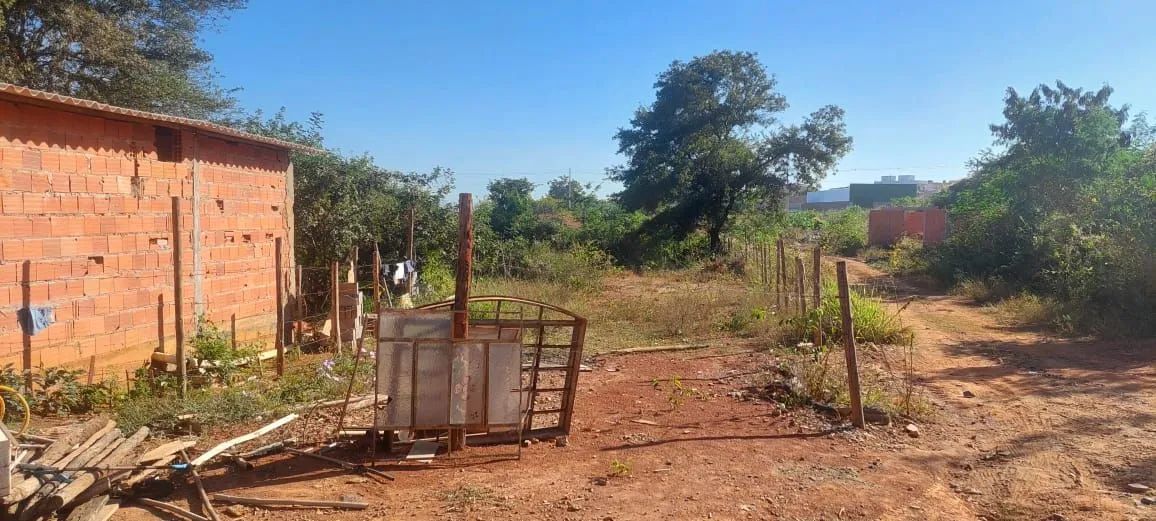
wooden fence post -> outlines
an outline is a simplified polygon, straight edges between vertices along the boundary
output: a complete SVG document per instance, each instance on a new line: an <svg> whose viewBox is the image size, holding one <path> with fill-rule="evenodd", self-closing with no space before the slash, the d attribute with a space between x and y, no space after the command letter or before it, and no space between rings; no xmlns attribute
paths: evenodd
<svg viewBox="0 0 1156 521"><path fill-rule="evenodd" d="M817 245L812 251L812 301L814 309L821 310L822 305L821 298L821 248ZM822 326L822 317L820 313L814 336L814 344L817 348L821 346L823 341Z"/></svg>
<svg viewBox="0 0 1156 521"><path fill-rule="evenodd" d="M380 284L381 272L381 258L377 243L375 242L372 262L373 276L372 275L373 287L374 312L380 314L381 296L381 288Z"/></svg>
<svg viewBox="0 0 1156 521"><path fill-rule="evenodd" d="M472 280L472 269L474 238L472 222L472 194L462 192L459 196L459 216L458 257L455 281L455 297L453 305L452 339L468 339L469 327L469 318L468 303ZM450 430L450 450L457 450L465 447L466 443L465 428L455 428Z"/></svg>
<svg viewBox="0 0 1156 521"><path fill-rule="evenodd" d="M340 311L340 298L339 261L333 261L331 265L331 327L331 336L334 346L334 353L340 353L342 348L341 341L341 334L339 317Z"/></svg>
<svg viewBox="0 0 1156 521"><path fill-rule="evenodd" d="M807 310L807 305L805 295L805 279L806 281L804 264L801 258L796 256L795 260L797 280L796 283L796 289L799 301L798 308L800 315L806 314Z"/></svg>
<svg viewBox="0 0 1156 521"><path fill-rule="evenodd" d="M180 200L179 196L173 196L171 200L172 206L173 262L174 290L176 359L177 365L178 393L181 398L185 397L187 390L186 359L184 336L182 275L182 249Z"/></svg>
<svg viewBox="0 0 1156 521"><path fill-rule="evenodd" d="M783 277L781 271L781 264L779 257L781 254L778 248L778 241L776 241L775 256L775 281L774 281L776 304L779 313L784 313L784 308L782 296L783 284Z"/></svg>
<svg viewBox="0 0 1156 521"><path fill-rule="evenodd" d="M297 294L294 299L295 307L295 315L294 319L296 332L295 344L300 344L303 339L303 323L305 316L305 304L304 293L302 284L303 280L303 268L299 263L296 267L296 276L295 285Z"/></svg>
<svg viewBox="0 0 1156 521"><path fill-rule="evenodd" d="M785 245L783 239L779 238L776 243L778 255L778 268L781 279L781 293L783 300L782 306L785 313L790 307L790 297L791 291L789 288L789 275L787 271L787 264L785 254Z"/></svg>
<svg viewBox="0 0 1156 521"><path fill-rule="evenodd" d="M857 362L857 357L851 303L848 285L846 266L845 260L836 262L838 289L841 309L842 327L844 342L850 400L852 422L854 426L861 428L865 426L862 406L860 385Z"/></svg>
<svg viewBox="0 0 1156 521"><path fill-rule="evenodd" d="M285 330L285 301L283 277L286 275L283 271L282 260L282 237L276 237L274 243L275 254L276 292L276 335L275 339L276 359L276 372L278 376L283 376L285 368L285 348L284 344Z"/></svg>

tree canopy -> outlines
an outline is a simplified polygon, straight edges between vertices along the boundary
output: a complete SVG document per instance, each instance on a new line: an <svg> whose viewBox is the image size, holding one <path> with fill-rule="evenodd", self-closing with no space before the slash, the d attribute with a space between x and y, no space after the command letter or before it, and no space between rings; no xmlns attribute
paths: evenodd
<svg viewBox="0 0 1156 521"><path fill-rule="evenodd" d="M721 235L733 212L754 199L778 201L789 183L810 187L820 181L851 148L851 137L847 136L841 108L834 106L821 107L798 125L781 126L775 116L787 108L786 99L775 90L776 83L753 53L720 51L685 62L676 61L657 78L655 102L636 111L629 127L616 133L620 153L628 157L628 164L610 170L611 178L623 182L625 189L617 196L627 208L655 212L647 226L653 232L668 231L680 238L704 226L713 252L721 250Z"/></svg>
<svg viewBox="0 0 1156 521"><path fill-rule="evenodd" d="M0 81L137 109L202 119L221 119L235 109L235 100L215 83L211 64L212 56L198 45L199 32L211 27L230 11L244 7L245 0L0 0Z"/></svg>

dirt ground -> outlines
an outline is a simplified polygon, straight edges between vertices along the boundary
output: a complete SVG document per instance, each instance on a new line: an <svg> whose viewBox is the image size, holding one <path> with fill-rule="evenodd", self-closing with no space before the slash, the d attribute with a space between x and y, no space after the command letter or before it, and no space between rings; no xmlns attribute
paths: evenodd
<svg viewBox="0 0 1156 521"><path fill-rule="evenodd" d="M1156 484L1156 342L1069 340L1000 326L990 310L891 281L870 266L852 262L854 280L894 288L894 306L909 302L901 317L917 331L918 377L935 408L915 439L902 431L905 423L856 431L831 425L807 409L782 413L776 403L745 399L742 392L775 362L775 355L746 340L726 339L706 350L599 357L581 378L572 435L564 448L546 441L524 448L516 460L513 446L472 448L430 464L384 464L397 480L384 484L304 459L268 458L250 472L213 471L205 478L208 490L246 496L327 498L355 495L373 504L367 512L235 509L247 519L479 519L612 520L656 519L891 520L1156 520L1156 506L1139 506L1140 495L1124 493L1126 483ZM129 505L113 519L155 519L155 513ZM672 403L675 376L691 391L681 403ZM172 502L182 503L186 491L177 491ZM619 286L641 279L625 275Z"/></svg>

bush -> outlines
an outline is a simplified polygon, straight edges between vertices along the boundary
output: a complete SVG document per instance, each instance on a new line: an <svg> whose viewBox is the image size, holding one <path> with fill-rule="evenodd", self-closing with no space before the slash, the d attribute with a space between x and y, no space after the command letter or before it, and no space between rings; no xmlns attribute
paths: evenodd
<svg viewBox="0 0 1156 521"><path fill-rule="evenodd" d="M251 345L238 346L235 350L230 335L205 318L200 316L197 332L188 342L198 366L207 374L221 380L227 380L241 366L257 358L258 349Z"/></svg>
<svg viewBox="0 0 1156 521"><path fill-rule="evenodd" d="M1053 298L1040 296L1028 293L1022 293L1002 300L994 305L1000 320L1008 324L1023 326L1039 326L1050 327L1062 332L1072 332L1072 326L1059 301Z"/></svg>
<svg viewBox="0 0 1156 521"><path fill-rule="evenodd" d="M893 245L888 258L889 271L896 274L919 274L927 272L930 264L928 252L921 239L904 235Z"/></svg>
<svg viewBox="0 0 1156 521"><path fill-rule="evenodd" d="M823 215L820 227L820 244L826 252L844 256L853 256L861 250L866 247L868 238L867 228L868 212L861 208L853 206L841 211L828 212Z"/></svg>
<svg viewBox="0 0 1156 521"><path fill-rule="evenodd" d="M902 325L897 313L889 313L882 302L853 288L850 292L853 323L856 341L884 344L906 345L914 342L914 333L910 328ZM823 295L818 309L808 309L807 313L786 318L783 322L784 326L785 341L792 344L799 342L811 342L816 327L822 327L825 341L830 344L842 344L843 338L841 308L837 287L833 281L824 282Z"/></svg>
<svg viewBox="0 0 1156 521"><path fill-rule="evenodd" d="M957 295L965 297L979 304L986 304L995 302L1008 297L1013 293L1009 285L996 276L964 279L951 289L951 293Z"/></svg>

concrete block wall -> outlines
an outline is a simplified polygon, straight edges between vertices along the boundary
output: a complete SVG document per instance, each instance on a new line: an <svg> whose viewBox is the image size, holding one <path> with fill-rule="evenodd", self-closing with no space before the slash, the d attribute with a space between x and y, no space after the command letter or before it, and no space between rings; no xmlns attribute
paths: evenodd
<svg viewBox="0 0 1156 521"><path fill-rule="evenodd" d="M17 368L64 365L86 366L95 354L98 366L115 368L141 366L155 349L174 352L172 196L180 197L185 332L192 335L197 308L227 328L234 314L243 339L271 335L274 318L273 238L287 235L285 175L288 163L287 151L180 131L181 155L163 162L157 152L155 129L149 122L120 120L100 113L81 113L0 100L0 365L11 363ZM28 305L54 308L57 322L32 337L23 334L17 311ZM194 202L201 209L194 219Z"/></svg>

